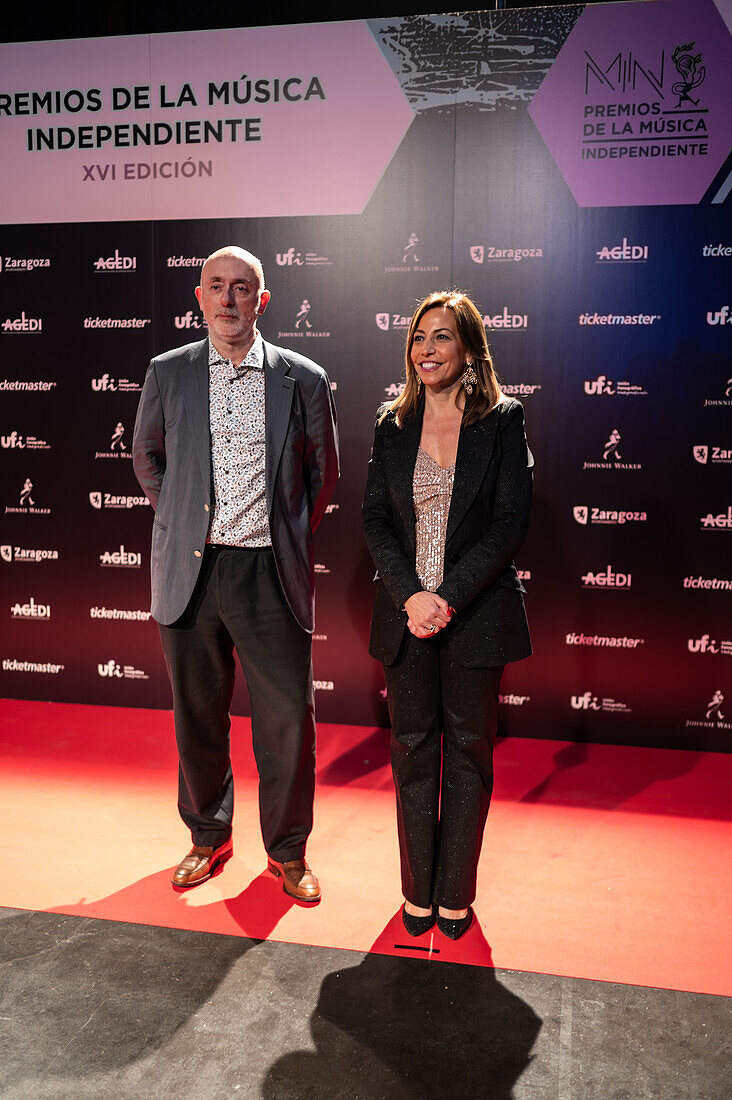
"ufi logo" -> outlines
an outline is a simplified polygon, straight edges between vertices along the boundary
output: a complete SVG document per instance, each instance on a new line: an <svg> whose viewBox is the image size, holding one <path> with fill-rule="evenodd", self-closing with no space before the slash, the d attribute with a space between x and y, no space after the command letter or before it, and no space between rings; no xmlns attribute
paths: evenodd
<svg viewBox="0 0 732 1100"><path fill-rule="evenodd" d="M131 665L125 665L121 666L117 661L111 658L108 662L97 664L97 669L99 677L132 679L133 680L145 680L149 679L149 675L142 670L140 670Z"/></svg>
<svg viewBox="0 0 732 1100"><path fill-rule="evenodd" d="M484 316L483 321L486 330L491 331L501 331L506 330L510 331L527 329L529 323L528 314L509 314L508 307L504 306L502 312L492 315L488 314Z"/></svg>
<svg viewBox="0 0 732 1100"><path fill-rule="evenodd" d="M131 393L139 393L142 388L140 383L124 378L116 379L105 372L100 378L91 378L91 387L94 392L107 392L114 393L118 392Z"/></svg>
<svg viewBox="0 0 732 1100"><path fill-rule="evenodd" d="M33 435L28 435L24 436L14 430L6 436L0 436L0 443L4 449L50 450L50 446L47 441Z"/></svg>
<svg viewBox="0 0 732 1100"><path fill-rule="evenodd" d="M33 597L30 597L29 601L23 604L16 603L11 606L11 616L16 619L43 621L49 620L51 616L51 610L50 605L45 605L41 603L37 603Z"/></svg>
<svg viewBox="0 0 732 1100"><path fill-rule="evenodd" d="M708 311L706 315L707 324L712 326L732 324L732 312L729 306L725 305L720 309L716 311Z"/></svg>
<svg viewBox="0 0 732 1100"><path fill-rule="evenodd" d="M137 266L137 258L133 256L121 256L119 249L115 249L114 255L107 257L99 257L93 264L94 270L99 273L110 272L131 272L136 270Z"/></svg>
<svg viewBox="0 0 732 1100"><path fill-rule="evenodd" d="M285 253L276 253L276 263L280 266L301 266L305 264L301 253L296 251L294 247L290 247Z"/></svg>
<svg viewBox="0 0 732 1100"><path fill-rule="evenodd" d="M599 698L588 691L580 696L571 695L571 705L573 709L580 710L601 710Z"/></svg>
<svg viewBox="0 0 732 1100"><path fill-rule="evenodd" d="M728 531L732 530L732 506L728 506L726 513L715 514L709 513L705 516L701 517L701 526L702 530L719 530Z"/></svg>
<svg viewBox="0 0 732 1100"><path fill-rule="evenodd" d="M317 252L305 252L304 257L302 252L297 251L294 247L290 247L286 252L280 252L276 253L276 263L280 266L324 266L331 265L332 261L328 257L319 255Z"/></svg>
<svg viewBox="0 0 732 1100"><path fill-rule="evenodd" d="M198 315L194 315L193 311L189 309L184 315L175 315L174 320L175 327L179 329L201 329L207 327L207 323L203 317Z"/></svg>
<svg viewBox="0 0 732 1100"><path fill-rule="evenodd" d="M624 237L620 245L602 247L595 252L599 262L646 262L648 258L649 250L647 245L632 245L628 244L628 239Z"/></svg>
<svg viewBox="0 0 732 1100"><path fill-rule="evenodd" d="M122 671L120 665L112 659L103 664L99 663L97 666L99 677L113 677L122 678Z"/></svg>
<svg viewBox="0 0 732 1100"><path fill-rule="evenodd" d="M609 564L604 571L595 573L589 572L582 576L582 586L586 588L629 589L632 583L632 574L615 573Z"/></svg>
<svg viewBox="0 0 732 1100"><path fill-rule="evenodd" d="M43 323L42 318L38 318L28 317L23 310L19 318L6 318L3 322L1 327L3 334L41 334L43 327Z"/></svg>
<svg viewBox="0 0 732 1100"><path fill-rule="evenodd" d="M604 375L599 375L595 380L584 380L584 392L591 396L648 396L647 392L643 386L631 383L626 380L620 380L616 382Z"/></svg>
<svg viewBox="0 0 732 1100"><path fill-rule="evenodd" d="M705 653L716 654L720 652L720 647L716 640L711 638L709 634L705 634L700 638L688 639L687 644L689 652L696 653Z"/></svg>
<svg viewBox="0 0 732 1100"><path fill-rule="evenodd" d="M0 436L0 443L3 448L10 449L21 449L25 448L25 444L24 437L14 430L8 435L4 435Z"/></svg>
<svg viewBox="0 0 732 1100"><path fill-rule="evenodd" d="M595 380L584 380L584 392L589 395L614 395L616 392L613 382L604 375L600 374Z"/></svg>

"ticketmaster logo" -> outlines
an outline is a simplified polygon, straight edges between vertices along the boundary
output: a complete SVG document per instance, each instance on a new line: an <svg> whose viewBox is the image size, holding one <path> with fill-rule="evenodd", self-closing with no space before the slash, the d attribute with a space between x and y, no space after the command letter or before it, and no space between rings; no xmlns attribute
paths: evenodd
<svg viewBox="0 0 732 1100"><path fill-rule="evenodd" d="M169 256L166 262L167 268L177 268L202 267L205 261L206 257L188 256L179 255L177 256Z"/></svg>
<svg viewBox="0 0 732 1100"><path fill-rule="evenodd" d="M578 320L579 326L612 325L616 326L629 325L652 325L657 321L661 320L661 315L654 314L648 315L643 314L633 315L604 314L592 313L580 313Z"/></svg>
<svg viewBox="0 0 732 1100"><path fill-rule="evenodd" d="M48 392L54 389L58 385L58 381L42 380L18 380L4 379L0 381L0 392Z"/></svg>
<svg viewBox="0 0 732 1100"><path fill-rule="evenodd" d="M94 606L89 609L90 618L95 619L111 620L140 621L145 622L150 619L151 612L142 610L129 610L113 608L99 607Z"/></svg>
<svg viewBox="0 0 732 1100"><path fill-rule="evenodd" d="M46 674L51 674L56 675L65 669L65 665L48 662L43 663L6 658L2 660L2 667L3 671Z"/></svg>
<svg viewBox="0 0 732 1100"><path fill-rule="evenodd" d="M569 646L586 646L606 648L629 648L634 649L645 643L645 639L622 636L615 637L611 636L589 635L579 632L569 632L565 638L565 644Z"/></svg>
<svg viewBox="0 0 732 1100"><path fill-rule="evenodd" d="M151 318L116 318L108 317L104 318L98 317L85 317L83 324L83 329L141 329L150 324L151 324Z"/></svg>

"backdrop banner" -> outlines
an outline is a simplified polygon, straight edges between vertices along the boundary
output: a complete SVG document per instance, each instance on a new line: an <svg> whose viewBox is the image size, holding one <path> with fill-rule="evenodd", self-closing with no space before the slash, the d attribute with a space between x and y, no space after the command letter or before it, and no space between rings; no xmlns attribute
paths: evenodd
<svg viewBox="0 0 732 1100"><path fill-rule="evenodd" d="M172 705L156 628L148 613L151 510L133 476L130 449L137 402L150 357L206 335L194 293L203 259L221 244L239 243L261 257L272 299L261 326L265 338L313 357L329 371L341 422L342 478L316 538L318 614L314 648L318 717L325 721L388 726L382 670L366 653L373 570L361 535L360 508L377 406L401 392L405 331L416 302L432 290L459 286L481 307L504 393L522 400L537 471L531 532L517 562L526 590L535 656L506 669L502 690L502 731L526 736L726 751L732 730L732 406L729 194L732 187L732 2L721 0L626 3L0 46L0 132L6 157L0 184L0 354L2 496L0 693L7 697L166 708ZM233 710L248 713L246 689L240 676Z"/></svg>

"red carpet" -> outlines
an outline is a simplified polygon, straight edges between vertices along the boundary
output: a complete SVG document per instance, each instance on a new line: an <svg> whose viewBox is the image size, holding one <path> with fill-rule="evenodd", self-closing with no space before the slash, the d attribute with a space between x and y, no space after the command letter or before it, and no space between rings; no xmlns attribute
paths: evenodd
<svg viewBox="0 0 732 1100"><path fill-rule="evenodd" d="M176 766L170 713L5 700L0 717L0 789L5 821L5 870L0 887L0 905L334 947L390 953L717 994L732 994L729 940L729 757L723 755L513 739L500 742L496 751L497 782L480 866L476 924L456 945L436 933L409 944L398 917L400 900L393 793L387 762L387 732L356 727L320 725L316 825L307 855L325 887L323 902L314 909L293 904L267 872L258 827L254 774L247 719L234 719L234 764L237 783L234 858L211 881L188 893L175 893L169 885L170 871L189 846L175 808Z"/></svg>

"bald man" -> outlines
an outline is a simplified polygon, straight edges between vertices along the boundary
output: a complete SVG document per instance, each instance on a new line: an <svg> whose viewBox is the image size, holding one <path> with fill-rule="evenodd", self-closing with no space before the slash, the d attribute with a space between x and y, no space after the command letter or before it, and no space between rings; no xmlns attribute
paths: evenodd
<svg viewBox="0 0 732 1100"><path fill-rule="evenodd" d="M208 326L208 338L153 358L148 369L138 409L133 445L134 471L154 510L151 567L153 617L157 620L172 689L179 762L179 809L194 845L173 873L173 886L188 889L204 881L232 855L233 781L229 749L230 705L234 687L234 649L239 657L250 695L253 744L259 775L260 822L270 870L293 898L314 902L320 898L320 884L305 860L306 842L312 827L315 738L311 645L314 617L313 534L324 513L338 476L336 416L327 374L310 359L263 341L256 324L270 301L261 261L242 248L227 245L207 257L195 292Z"/></svg>

